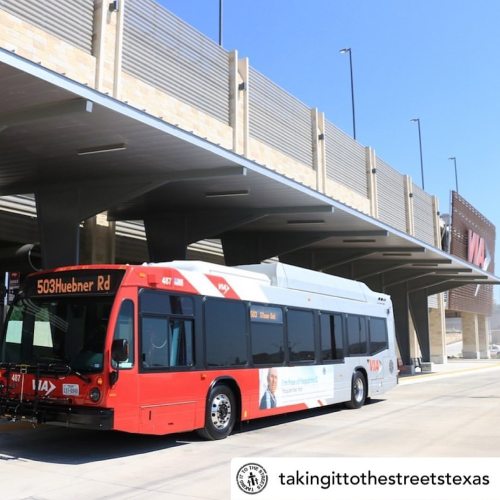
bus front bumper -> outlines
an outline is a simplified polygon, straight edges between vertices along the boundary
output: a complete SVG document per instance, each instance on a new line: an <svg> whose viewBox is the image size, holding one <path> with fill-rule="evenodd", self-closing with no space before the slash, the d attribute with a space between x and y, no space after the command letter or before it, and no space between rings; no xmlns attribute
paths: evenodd
<svg viewBox="0 0 500 500"><path fill-rule="evenodd" d="M114 421L114 413L113 409L105 408L98 408L42 402L26 401L21 401L4 397L0 397L0 419L4 419L12 421L26 421L36 424L50 424L73 428L91 429L98 430L112 430Z"/></svg>

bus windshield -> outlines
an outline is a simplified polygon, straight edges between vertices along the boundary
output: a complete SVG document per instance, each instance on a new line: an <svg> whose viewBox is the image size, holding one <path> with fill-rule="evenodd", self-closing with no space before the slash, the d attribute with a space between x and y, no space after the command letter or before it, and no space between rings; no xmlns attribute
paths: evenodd
<svg viewBox="0 0 500 500"><path fill-rule="evenodd" d="M88 373L101 371L103 367L103 356L105 339L113 298L112 296L100 297L68 297L29 298L19 298L9 312L0 349L0 363L35 365L41 367L60 364L66 365L75 371Z"/></svg>

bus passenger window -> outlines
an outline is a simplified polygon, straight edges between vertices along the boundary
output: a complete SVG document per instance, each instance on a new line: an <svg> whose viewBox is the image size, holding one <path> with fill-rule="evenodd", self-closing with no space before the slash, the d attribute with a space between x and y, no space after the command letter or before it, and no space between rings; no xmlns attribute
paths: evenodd
<svg viewBox="0 0 500 500"><path fill-rule="evenodd" d="M385 319L373 317L369 319L370 333L370 354L375 354L389 348L388 347L388 341L386 323Z"/></svg>
<svg viewBox="0 0 500 500"><path fill-rule="evenodd" d="M194 366L194 336L193 321L184 319L171 319L169 326L170 354L170 367L187 366Z"/></svg>
<svg viewBox="0 0 500 500"><path fill-rule="evenodd" d="M354 315L348 315L347 320L347 326L348 348L350 356L363 355L367 353L367 335L365 317Z"/></svg>
<svg viewBox="0 0 500 500"><path fill-rule="evenodd" d="M234 366L245 365L247 362L247 330L246 321L247 309L246 304L240 301L214 298L207 298L205 305L205 319L206 353L207 364L209 367L220 366Z"/></svg>
<svg viewBox="0 0 500 500"><path fill-rule="evenodd" d="M323 361L332 360L342 360L344 357L343 342L343 329L342 316L339 314L322 314L320 317L321 339L321 356Z"/></svg>
<svg viewBox="0 0 500 500"><path fill-rule="evenodd" d="M164 368L169 366L168 347L168 335L167 337L168 322L166 318L154 317L143 317L141 330L142 334L142 362L144 367L149 368Z"/></svg>
<svg viewBox="0 0 500 500"><path fill-rule="evenodd" d="M275 365L284 363L284 336L283 313L282 309L278 307L260 306L250 305L251 334L251 338L253 362L256 364L273 364Z"/></svg>
<svg viewBox="0 0 500 500"><path fill-rule="evenodd" d="M313 315L311 311L288 310L287 315L287 327L288 340L289 358L291 362L298 361L314 361L315 356L314 349L314 328Z"/></svg>
<svg viewBox="0 0 500 500"><path fill-rule="evenodd" d="M120 369L127 369L132 367L134 363L134 303L130 300L124 300L121 306L114 332L114 339L126 339L128 343L129 356L127 360L120 363ZM116 369L116 364L113 360L113 365Z"/></svg>

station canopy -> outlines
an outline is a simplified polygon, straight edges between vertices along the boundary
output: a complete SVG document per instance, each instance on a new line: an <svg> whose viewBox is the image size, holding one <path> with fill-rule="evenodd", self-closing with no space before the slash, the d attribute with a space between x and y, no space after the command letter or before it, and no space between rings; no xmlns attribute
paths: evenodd
<svg viewBox="0 0 500 500"><path fill-rule="evenodd" d="M124 220L184 216L209 228L212 236L259 242L263 258L279 255L283 260L334 274L338 271L362 282L383 277L384 287L407 282L413 290L427 290L429 295L466 284L499 284L500 280L493 275L271 170L126 104L5 51L0 50L0 195L31 193L54 189L60 191L77 189L81 199L96 196L93 212L107 210L111 217ZM105 186L104 195L99 195L98 186Z"/></svg>

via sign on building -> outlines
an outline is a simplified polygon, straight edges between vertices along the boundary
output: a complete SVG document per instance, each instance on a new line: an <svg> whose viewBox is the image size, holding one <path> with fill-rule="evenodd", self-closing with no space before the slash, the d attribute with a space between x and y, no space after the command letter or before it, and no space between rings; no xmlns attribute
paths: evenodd
<svg viewBox="0 0 500 500"><path fill-rule="evenodd" d="M485 242L484 238L480 236L476 233L469 229L468 232L468 261L477 266L483 269L485 268L486 256L486 251Z"/></svg>

